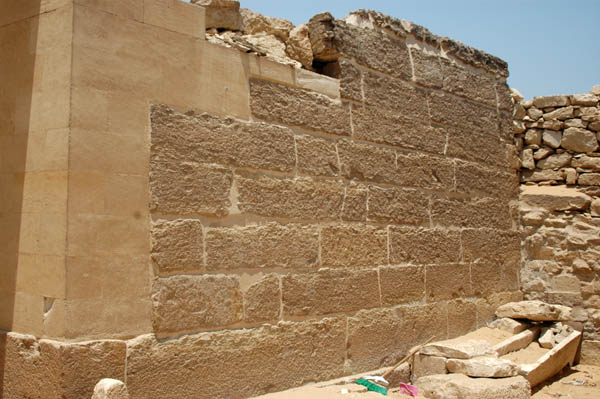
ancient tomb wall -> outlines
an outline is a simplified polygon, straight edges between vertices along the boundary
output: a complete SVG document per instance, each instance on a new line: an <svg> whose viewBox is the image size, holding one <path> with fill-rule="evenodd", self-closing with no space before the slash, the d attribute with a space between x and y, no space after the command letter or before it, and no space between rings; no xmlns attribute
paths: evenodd
<svg viewBox="0 0 600 399"><path fill-rule="evenodd" d="M321 68L339 80L204 41L203 8L176 1L81 2L73 1L68 143L67 201L64 238L64 295L42 295L51 306L34 306L27 312L39 321L36 328L23 327L3 336L5 358L4 383L16 397L86 397L100 377L125 379L132 397L243 397L378 367L396 361L412 346L434 335L439 339L458 336L490 321L498 304L519 298L520 253L516 201L519 189L511 124L513 107L506 83L506 64L492 56L435 35L418 26L370 12L357 12L345 22L320 15L311 22L311 42ZM40 381L52 381L52 388L42 389Z"/></svg>
<svg viewBox="0 0 600 399"><path fill-rule="evenodd" d="M567 305L573 307L576 320L584 323L584 345L582 353L584 361L598 364L600 360L600 253L597 247L600 242L600 153L598 149L598 136L600 132L600 87L596 86L587 94L538 97L526 102L520 98L516 98L515 120L516 138L522 165L521 213L523 254L523 263L521 275L523 293L526 298Z"/></svg>

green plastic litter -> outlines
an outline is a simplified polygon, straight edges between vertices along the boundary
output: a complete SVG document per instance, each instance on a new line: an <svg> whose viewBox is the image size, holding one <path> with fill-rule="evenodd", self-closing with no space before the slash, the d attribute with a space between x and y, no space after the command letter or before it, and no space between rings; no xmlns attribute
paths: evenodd
<svg viewBox="0 0 600 399"><path fill-rule="evenodd" d="M356 384L358 384L364 386L370 391L372 391L380 393L385 396L387 396L388 391L387 389L369 381L361 378L361 379L356 380Z"/></svg>

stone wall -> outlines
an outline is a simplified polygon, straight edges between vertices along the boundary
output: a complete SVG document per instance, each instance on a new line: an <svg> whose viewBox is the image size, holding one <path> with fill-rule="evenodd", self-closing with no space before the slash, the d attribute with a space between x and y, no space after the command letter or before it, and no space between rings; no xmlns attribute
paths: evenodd
<svg viewBox="0 0 600 399"><path fill-rule="evenodd" d="M129 0L116 3L92 3L76 0L66 5L72 16L72 70L64 82L70 89L68 139L61 148L68 152L67 203L60 237L65 257L59 268L64 293L41 296L43 304L21 311L38 324L16 328L0 336L4 397L89 397L96 382L104 377L125 379L132 398L245 397L389 365L413 346L435 335L439 339L458 336L490 321L497 305L519 298L518 165L511 127L513 106L506 83L507 67L503 61L412 24L372 12L358 11L342 22L322 13L307 24L314 61L310 71L204 40L204 8L171 0ZM35 381L53 380L52 391L41 390Z"/></svg>
<svg viewBox="0 0 600 399"><path fill-rule="evenodd" d="M598 137L600 129L600 86L596 86L589 94L565 96L537 97L527 103L516 95L515 124L517 145L520 149L522 168L521 215L523 247L522 288L525 298L542 300L574 307L576 320L584 323L584 348L582 354L584 361L598 364L600 357L600 253L597 248L600 241L600 153L598 149Z"/></svg>

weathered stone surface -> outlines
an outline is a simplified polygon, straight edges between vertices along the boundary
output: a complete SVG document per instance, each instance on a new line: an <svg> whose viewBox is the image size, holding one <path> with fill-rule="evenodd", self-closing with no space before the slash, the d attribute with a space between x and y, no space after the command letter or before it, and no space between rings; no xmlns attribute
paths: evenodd
<svg viewBox="0 0 600 399"><path fill-rule="evenodd" d="M569 96L563 95L558 96L552 96L534 97L533 101L533 105L539 109L551 107L560 107L569 105Z"/></svg>
<svg viewBox="0 0 600 399"><path fill-rule="evenodd" d="M571 96L570 101L571 99L571 104L576 105L593 106L597 105L597 104L599 100L596 96L590 93L591 94L576 94Z"/></svg>
<svg viewBox="0 0 600 399"><path fill-rule="evenodd" d="M194 330L199 330L203 328L224 326L236 323L242 320L243 312L242 296L237 279L233 277L212 275L189 275L155 279L153 286L152 300L153 306L153 326L155 331L162 334Z"/></svg>
<svg viewBox="0 0 600 399"><path fill-rule="evenodd" d="M368 225L339 225L335 226L326 226L322 228L321 235L321 265L335 267L376 266L388 263L387 254L387 232L384 228Z"/></svg>
<svg viewBox="0 0 600 399"><path fill-rule="evenodd" d="M338 151L340 162L342 176L352 179L367 181L371 181L393 183L396 177L396 173L389 173L395 169L395 163L396 155L394 151L368 144L358 143L348 140L343 140L338 143Z"/></svg>
<svg viewBox="0 0 600 399"><path fill-rule="evenodd" d="M340 58L339 61L340 72L339 70L340 88L340 94L342 98L349 99L359 102L363 102L362 85L362 72L351 60L344 58Z"/></svg>
<svg viewBox="0 0 600 399"><path fill-rule="evenodd" d="M388 112L377 107L372 107L360 105L352 105L352 118L355 138L381 144L386 144L411 149L426 151L432 153L442 154L446 144L446 134L443 129L435 128L431 126L425 121L415 118L410 115L404 113Z"/></svg>
<svg viewBox="0 0 600 399"><path fill-rule="evenodd" d="M435 399L492 399L496 398L511 399L526 399L530 398L530 385L524 377L518 376L507 378L498 379L488 378L473 378L460 374L448 374L444 375L433 375L420 378L416 384L420 394L428 398Z"/></svg>
<svg viewBox="0 0 600 399"><path fill-rule="evenodd" d="M313 55L309 34L308 25L302 24L292 29L289 33L289 38L286 43L286 52L290 58L298 61L307 69L312 69Z"/></svg>
<svg viewBox="0 0 600 399"><path fill-rule="evenodd" d="M513 318L501 318L496 320L489 324L489 327L494 328L500 329L500 330L508 332L512 334L517 334L528 328L530 324L526 322L512 319Z"/></svg>
<svg viewBox="0 0 600 399"><path fill-rule="evenodd" d="M574 157L572 161L571 166L576 168L591 169L598 171L600 171L600 157L593 157L582 155L583 156Z"/></svg>
<svg viewBox="0 0 600 399"><path fill-rule="evenodd" d="M292 179L268 177L264 175L256 176L247 175L243 176L236 176L239 194L239 201L238 206L241 211L261 215L273 217L299 218L308 219L334 219L340 215L344 194L343 183L338 181L319 181L308 178L300 178Z"/></svg>
<svg viewBox="0 0 600 399"><path fill-rule="evenodd" d="M160 168L160 162L178 161L197 162L209 162L258 169L266 169L285 172L293 170L295 163L293 134L291 130L283 127L261 123L244 122L229 118L223 118L203 113L187 112L183 113L166 106L157 105L152 107L151 118L152 127L151 144L151 159L156 168Z"/></svg>
<svg viewBox="0 0 600 399"><path fill-rule="evenodd" d="M552 148L556 148L560 147L562 138L562 131L544 130L542 139L544 144L547 145Z"/></svg>
<svg viewBox="0 0 600 399"><path fill-rule="evenodd" d="M589 208L592 198L575 188L571 188L563 186L521 186L521 192L520 199L530 205L547 209L553 211L582 210Z"/></svg>
<svg viewBox="0 0 600 399"><path fill-rule="evenodd" d="M309 225L268 223L263 225L251 225L243 227L219 228L211 228L206 231L206 252L207 270L254 268L301 268L314 266L318 263L319 241L318 227Z"/></svg>
<svg viewBox="0 0 600 399"><path fill-rule="evenodd" d="M298 170L301 174L316 176L337 176L339 173L339 169L337 153L335 142L328 140L306 135L301 136L296 136L296 146Z"/></svg>
<svg viewBox="0 0 600 399"><path fill-rule="evenodd" d="M289 63L293 61L287 57L285 42L281 40L272 34L268 34L263 32L251 35L244 35L240 37L244 44L253 49L260 54L264 54L268 57L276 61L283 63ZM301 63L297 63L298 68Z"/></svg>
<svg viewBox="0 0 600 399"><path fill-rule="evenodd" d="M517 198L519 187L517 175L513 172L505 171L499 168L486 167L476 163L456 161L456 190L460 192L467 193L472 195L511 199Z"/></svg>
<svg viewBox="0 0 600 399"><path fill-rule="evenodd" d="M579 176L578 180L577 180L580 185L589 186L596 186L600 185L600 173L584 173Z"/></svg>
<svg viewBox="0 0 600 399"><path fill-rule="evenodd" d="M542 328L538 341L540 345L542 348L551 349L554 345L553 341L554 335L553 331L549 328Z"/></svg>
<svg viewBox="0 0 600 399"><path fill-rule="evenodd" d="M573 107L571 106L567 106L569 107L562 107L550 112L544 114L543 116L545 121L548 121L554 119L561 120L565 120L571 118L575 115L574 111L575 111Z"/></svg>
<svg viewBox="0 0 600 399"><path fill-rule="evenodd" d="M152 163L150 175L151 199L151 210L158 213L183 215L192 214L203 214L219 216L226 215L231 204L229 197L233 176L230 170L215 166L206 166L189 162L179 162L175 163Z"/></svg>
<svg viewBox="0 0 600 399"><path fill-rule="evenodd" d="M417 153L403 154L398 153L396 159L397 167L397 171L394 177L395 183L403 187L410 187L439 190L449 191L454 188L455 179L454 172L455 166L453 160L446 158Z"/></svg>
<svg viewBox="0 0 600 399"><path fill-rule="evenodd" d="M596 199L592 201L591 206L592 216L600 216L600 199Z"/></svg>
<svg viewBox="0 0 600 399"><path fill-rule="evenodd" d="M427 99L426 94L422 89L416 88L404 80L392 78L369 72L363 72L363 80L364 99L367 104L391 111L397 111L416 119L428 121Z"/></svg>
<svg viewBox="0 0 600 399"><path fill-rule="evenodd" d="M201 221L189 219L179 219L174 221L158 220L152 224L152 244L151 255L152 259L158 267L159 272L188 271L195 271L202 270L204 265L203 250L203 234Z"/></svg>
<svg viewBox="0 0 600 399"><path fill-rule="evenodd" d="M309 37L311 41L311 46L313 50L314 59L320 62L325 62L330 63L339 59L341 55L335 44L334 39L335 35L334 30L334 18L329 12L325 12L316 15L310 19L308 24L309 30Z"/></svg>
<svg viewBox="0 0 600 399"><path fill-rule="evenodd" d="M533 171L522 171L521 176L521 182L528 182L551 181L559 181L563 180L567 177L564 172L560 170L556 171L552 170L535 170Z"/></svg>
<svg viewBox="0 0 600 399"><path fill-rule="evenodd" d="M512 226L508 204L500 202L496 199L488 198L470 200L450 199L438 198L433 200L432 204L431 215L434 227L461 227L484 228L510 229Z"/></svg>
<svg viewBox="0 0 600 399"><path fill-rule="evenodd" d="M519 262L520 258L520 241L518 232L490 229L466 229L461 231L462 253L464 262L477 262L479 261L500 264L508 262Z"/></svg>
<svg viewBox="0 0 600 399"><path fill-rule="evenodd" d="M569 128L564 131L561 143L561 145L563 148L577 152L591 152L595 151L598 147L598 141L596 135L592 132L584 129L578 128Z"/></svg>
<svg viewBox="0 0 600 399"><path fill-rule="evenodd" d="M534 159L533 150L531 149L523 149L520 156L521 160L521 167L527 169L531 170L535 169L535 163Z"/></svg>
<svg viewBox="0 0 600 399"><path fill-rule="evenodd" d="M424 86L435 88L441 88L444 80L444 76L442 73L442 69L439 57L437 54L431 54L417 48L410 48L410 51L413 63L413 80Z"/></svg>
<svg viewBox="0 0 600 399"><path fill-rule="evenodd" d="M537 129L528 129L525 134L525 143L529 145L536 145L540 146L542 144L543 130Z"/></svg>
<svg viewBox="0 0 600 399"><path fill-rule="evenodd" d="M94 385L103 378L123 379L125 374L126 352L126 343L122 341L90 341L82 343L65 343L44 339L38 340L32 336L10 332L0 334L0 342L3 349L1 359L3 363L3 380L0 386L3 390L3 397L9 399L29 398L34 399L62 398L71 399L90 398L93 393Z"/></svg>
<svg viewBox="0 0 600 399"><path fill-rule="evenodd" d="M414 334L410 327L415 321L404 317L391 309L374 309L359 312L352 317L348 317L348 361L350 369L356 372L375 369L384 366L388 366L401 359L409 348L409 343L414 342ZM431 325L435 322L430 321Z"/></svg>
<svg viewBox="0 0 600 399"><path fill-rule="evenodd" d="M446 363L447 359L443 357L423 355L424 354L416 353L413 358L411 372L411 380L414 382L419 378L430 375L448 374L448 371L446 367Z"/></svg>
<svg viewBox="0 0 600 399"><path fill-rule="evenodd" d="M506 152L501 150L503 144L498 136L487 132L484 134L474 131L458 128L454 129L448 129L448 141L446 155L488 165L497 165L503 167L507 167L507 159Z"/></svg>
<svg viewBox="0 0 600 399"><path fill-rule="evenodd" d="M501 306L497 309L496 314L499 317L506 317L522 319L527 319L535 321L552 321L565 320L567 321L571 319L571 308L564 306L544 303L536 300L537 301L525 301L508 303Z"/></svg>
<svg viewBox="0 0 600 399"><path fill-rule="evenodd" d="M393 306L404 303L415 302L422 302L425 297L425 268L420 266L391 266L389 267L382 267L379 269L380 279L381 299L383 306Z"/></svg>
<svg viewBox="0 0 600 399"><path fill-rule="evenodd" d="M428 303L457 298L462 298L471 296L472 290L470 280L470 266L467 264L446 264L442 265L426 266L426 294Z"/></svg>
<svg viewBox="0 0 600 399"><path fill-rule="evenodd" d="M450 94L434 92L429 95L429 102L431 115L431 119L436 122L478 132L478 133L490 135L497 135L499 130L497 114L495 109L491 109L460 100Z"/></svg>
<svg viewBox="0 0 600 399"><path fill-rule="evenodd" d="M390 264L397 264L409 263L418 264L429 264L452 263L460 261L460 233L457 231L453 231L438 229L416 228L390 226Z"/></svg>
<svg viewBox="0 0 600 399"><path fill-rule="evenodd" d="M491 107L496 107L496 94L494 81L489 75L479 74L457 64L445 58L440 58L443 75L443 89L449 92L476 102L484 104Z"/></svg>
<svg viewBox="0 0 600 399"><path fill-rule="evenodd" d="M537 167L541 169L555 169L564 167L569 166L572 158L570 154L565 152L560 154L555 154L548 157L537 162Z"/></svg>
<svg viewBox="0 0 600 399"><path fill-rule="evenodd" d="M287 41L294 26L290 21L284 19L265 16L254 12L248 9L243 8L239 11L243 20L242 23L244 34L255 35L261 33L265 33L276 37L283 42Z"/></svg>
<svg viewBox="0 0 600 399"><path fill-rule="evenodd" d="M349 136L351 131L349 107L344 105L339 101L320 94L258 79L250 78L250 104L253 115L266 121L282 123L291 126L296 126L316 131L320 131L343 136Z"/></svg>
<svg viewBox="0 0 600 399"><path fill-rule="evenodd" d="M429 199L426 194L420 191L411 189L388 188L369 186L369 197L368 220L383 222L392 222L396 224L417 225L429 225L428 201Z"/></svg>
<svg viewBox="0 0 600 399"><path fill-rule="evenodd" d="M363 309L375 308L380 306L377 270L320 269L317 273L303 274L289 274L282 277L282 291L283 311L285 315L295 316L318 315L323 315L335 313L354 312Z"/></svg>
<svg viewBox="0 0 600 399"><path fill-rule="evenodd" d="M596 85L591 88L589 93L594 95L596 96L600 96L600 85Z"/></svg>
<svg viewBox="0 0 600 399"><path fill-rule="evenodd" d="M240 5L239 1L223 0L193 0L190 2L202 5L205 9L205 24L206 28L217 28L236 31L242 30L243 26L242 17L240 13Z"/></svg>
<svg viewBox="0 0 600 399"><path fill-rule="evenodd" d="M108 378L104 378L98 382L94 388L92 399L129 399L128 391L126 385L122 381Z"/></svg>
<svg viewBox="0 0 600 399"><path fill-rule="evenodd" d="M476 304L472 301L464 299L454 299L448 302L448 338L450 339L471 332L477 328L477 321L478 317Z"/></svg>
<svg viewBox="0 0 600 399"><path fill-rule="evenodd" d="M249 397L302 385L312 381L331 379L342 375L346 348L345 341L345 318L327 318L319 321L293 322L282 322L253 329L243 329L191 335L176 339L159 342L150 334L128 342L127 371L127 384L131 397L175 399L190 397Z"/></svg>
<svg viewBox="0 0 600 399"><path fill-rule="evenodd" d="M280 317L281 301L280 278L275 274L270 274L250 286L244 294L244 320L250 322L260 322L278 320Z"/></svg>
<svg viewBox="0 0 600 399"><path fill-rule="evenodd" d="M449 372L463 374L472 377L492 377L496 378L501 377L512 377L518 375L518 365L509 360L489 357L481 357L466 360L460 359L448 359L447 366Z"/></svg>
<svg viewBox="0 0 600 399"><path fill-rule="evenodd" d="M587 126L587 122L585 122L578 118L574 118L576 119L569 119L564 121L566 129L567 128L571 127L584 128L584 130Z"/></svg>
<svg viewBox="0 0 600 399"><path fill-rule="evenodd" d="M359 221L364 222L367 218L367 204L368 190L367 186L351 182L347 188L346 186L346 192L342 212L342 220L347 221Z"/></svg>
<svg viewBox="0 0 600 399"><path fill-rule="evenodd" d="M439 356L447 358L462 359L469 359L492 354L491 348L495 342L500 340L508 334L504 333L496 333L493 338L489 333L485 336L481 335L481 331L485 331L490 329L484 328L466 335L452 339L443 341L435 342L427 345L420 350L421 354L433 356Z"/></svg>

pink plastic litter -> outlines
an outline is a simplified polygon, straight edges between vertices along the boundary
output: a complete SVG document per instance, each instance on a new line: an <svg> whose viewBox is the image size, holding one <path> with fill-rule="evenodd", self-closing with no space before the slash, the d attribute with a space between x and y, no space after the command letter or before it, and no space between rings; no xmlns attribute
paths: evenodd
<svg viewBox="0 0 600 399"><path fill-rule="evenodd" d="M401 393L415 397L419 396L418 395L418 388L410 384L400 383L400 393Z"/></svg>

